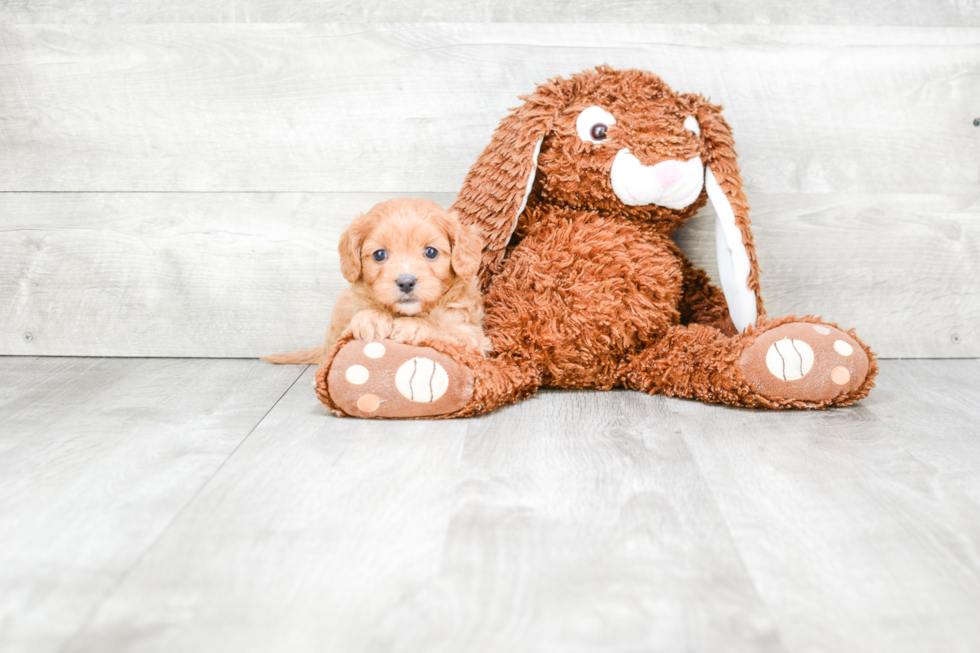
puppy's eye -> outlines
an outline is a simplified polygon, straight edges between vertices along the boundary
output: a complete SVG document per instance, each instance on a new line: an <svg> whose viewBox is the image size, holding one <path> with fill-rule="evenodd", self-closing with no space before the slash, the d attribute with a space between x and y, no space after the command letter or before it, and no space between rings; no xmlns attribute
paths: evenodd
<svg viewBox="0 0 980 653"><path fill-rule="evenodd" d="M438 250L432 247L427 247L424 251L424 255L426 258L431 260L437 258L438 254L439 254Z"/></svg>
<svg viewBox="0 0 980 653"><path fill-rule="evenodd" d="M380 263L386 260L386 252L384 249L380 249L376 251L372 254L374 260Z"/></svg>
<svg viewBox="0 0 980 653"><path fill-rule="evenodd" d="M584 142L591 143L597 143L608 139L608 129L617 122L616 118L608 111L599 106L595 105L583 110L578 116L576 120L576 130L580 139Z"/></svg>

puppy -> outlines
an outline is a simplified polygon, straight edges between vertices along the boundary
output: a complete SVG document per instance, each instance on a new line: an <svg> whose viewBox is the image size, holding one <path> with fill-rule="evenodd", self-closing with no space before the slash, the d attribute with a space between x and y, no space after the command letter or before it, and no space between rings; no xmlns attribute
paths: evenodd
<svg viewBox="0 0 980 653"><path fill-rule="evenodd" d="M341 293L332 310L330 324L323 345L311 349L265 357L267 361L279 364L320 364L327 358L338 338L348 332L360 340L390 339L411 344L432 340L455 342L485 354L490 351L490 342L481 329L484 311L477 278L483 242L478 228L461 224L456 215L425 199L401 198L382 202L354 220L339 242L341 272L352 285Z"/></svg>

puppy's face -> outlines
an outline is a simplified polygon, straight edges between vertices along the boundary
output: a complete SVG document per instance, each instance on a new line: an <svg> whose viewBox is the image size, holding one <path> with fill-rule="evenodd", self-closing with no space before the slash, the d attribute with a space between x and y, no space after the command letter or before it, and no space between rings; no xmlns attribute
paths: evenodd
<svg viewBox="0 0 980 653"><path fill-rule="evenodd" d="M428 310L438 304L443 294L458 277L470 278L476 274L482 242L476 230L460 225L455 214L448 213L432 201L417 199L396 199L376 205L366 214L357 218L340 240L342 272L351 283L359 280L369 288L373 298L394 313L409 316Z"/></svg>

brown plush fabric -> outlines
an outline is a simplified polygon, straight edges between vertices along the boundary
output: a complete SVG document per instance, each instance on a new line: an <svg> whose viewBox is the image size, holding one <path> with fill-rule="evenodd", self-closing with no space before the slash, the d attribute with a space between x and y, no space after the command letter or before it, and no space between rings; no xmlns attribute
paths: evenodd
<svg viewBox="0 0 980 653"><path fill-rule="evenodd" d="M470 416L484 413L533 395L541 383L540 374L532 368L526 367L506 356L489 359L474 351L456 344L442 341L432 341L414 349L418 350L418 355L426 355L425 349L431 348L457 362L467 378L455 380L463 385L460 394L469 393L469 399L462 408L443 414L420 414L414 410L404 411L398 414L364 414L356 409L345 413L344 405L357 404L342 393L331 393L330 377L335 367L333 362L339 359L346 346L361 347L361 343L348 335L338 341L328 359L318 370L315 377L317 394L322 403L337 416L417 418L445 418ZM382 399L395 399L394 393L388 392ZM455 371L447 364L447 371L452 375ZM336 367L346 369L342 360ZM335 375L334 388L344 384L337 383Z"/></svg>
<svg viewBox="0 0 980 653"><path fill-rule="evenodd" d="M422 344L450 356L473 374L473 394L467 405L443 417L475 415L532 395L538 387L609 389L620 385L641 391L749 407L808 408L845 405L866 396L877 370L872 352L849 331L854 353L847 384L825 380L841 362L821 360L818 370L829 387L798 392L802 384L773 384L762 371L769 341L749 350L767 332L795 323L821 323L811 316L766 320L759 290L759 272L731 132L718 107L698 95L676 94L651 72L602 68L548 81L525 98L525 103L504 119L483 154L469 171L454 207L463 222L479 226L485 237L481 271L486 307L485 330L495 350L487 359L454 345L430 341ZM672 209L656 205L630 206L617 199L609 175L617 152L625 147L644 166L699 157L710 168L731 204L751 266L747 286L756 293L759 319L755 327L737 335L722 292L684 257L670 236L707 203L706 189L686 208ZM580 112L597 104L617 118L607 131L607 142L583 142L575 123ZM318 391L325 404L337 410L326 389L328 360L318 374ZM697 119L700 136L684 126L689 116ZM534 179L525 209L521 211L530 179ZM774 339L795 336L773 331ZM535 174L534 154L540 142ZM829 351L817 342L822 355Z"/></svg>
<svg viewBox="0 0 980 653"><path fill-rule="evenodd" d="M537 143L543 139L529 207L534 203L604 210L670 234L705 205L707 198L705 191L694 204L680 211L652 205L633 207L625 205L614 196L608 174L618 148L597 148L579 141L574 120L582 109L598 104L620 117L629 117L609 129L609 140L628 145L632 153L649 165L668 159L685 159L699 155L712 170L732 205L752 266L748 286L759 295L759 276L746 200L743 194L731 130L721 114L721 108L698 95L674 93L657 75L639 70L620 71L604 66L566 78L557 77L538 87L515 112L504 118L481 157L467 174L453 209L460 213L464 221L478 224L487 240L484 248L482 276L485 287L491 275L497 270L517 221L517 229L528 222L527 212L518 220L516 213L524 197L530 173L534 170L533 154ZM686 116L696 116L702 135L697 138L682 126ZM764 314L760 297L759 314Z"/></svg>
<svg viewBox="0 0 980 653"><path fill-rule="evenodd" d="M442 415L454 412L467 405L473 394L473 378L470 369L460 365L450 356L425 347L413 346L388 340L375 342L351 341L334 358L326 377L327 393L338 409L346 414L364 417L391 417L406 418ZM399 389L398 377L404 367L409 386ZM445 386L441 386L436 377L444 374ZM377 349L373 352L365 347L369 344ZM429 362L428 367L420 362Z"/></svg>
<svg viewBox="0 0 980 653"><path fill-rule="evenodd" d="M756 392L765 397L792 397L814 407L830 405L835 402L853 400L858 392L865 394L870 357L864 356L859 342L849 334L842 332L838 328L818 322L812 324L795 318L791 323L786 323L760 333L744 347L740 359L740 367L743 375ZM797 365L807 368L804 376L797 378Z"/></svg>
<svg viewBox="0 0 980 653"><path fill-rule="evenodd" d="M714 328L698 325L676 328L653 349L642 352L625 366L626 386L640 391L748 407L779 409L823 408L848 405L867 396L877 372L876 360L872 351L857 338L853 331L845 332L856 345L855 354L864 353L863 359L855 355L852 360L864 360L866 375L856 383L851 383L839 393L816 396L817 387L801 380L812 391L809 398L798 397L798 389L790 385L765 387L751 382L742 371L743 353L750 349L757 339L763 339L765 345L771 344L765 334L787 327L792 329L779 337L799 335L795 327L815 324L839 330L836 324L823 322L814 316L788 316L775 320L760 321L756 328L734 337L728 337ZM757 378L764 379L772 375L766 371ZM840 388L831 382L830 387ZM855 374L852 380L860 378Z"/></svg>

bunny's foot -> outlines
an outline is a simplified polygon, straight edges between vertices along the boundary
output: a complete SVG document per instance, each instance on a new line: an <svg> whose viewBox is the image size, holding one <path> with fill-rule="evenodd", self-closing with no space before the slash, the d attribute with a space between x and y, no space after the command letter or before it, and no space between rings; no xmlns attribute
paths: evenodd
<svg viewBox="0 0 980 653"><path fill-rule="evenodd" d="M388 418L408 418L431 417L450 414L466 406L473 393L473 376L469 369L456 363L451 357L428 347L413 346L389 340L373 341L349 340L317 374L317 391L324 403L337 413L357 417Z"/></svg>
<svg viewBox="0 0 980 653"><path fill-rule="evenodd" d="M758 334L740 355L739 366L744 378L758 395L783 406L816 407L846 405L866 396L875 370L873 355L854 337L833 326L817 322L795 321L779 324Z"/></svg>

